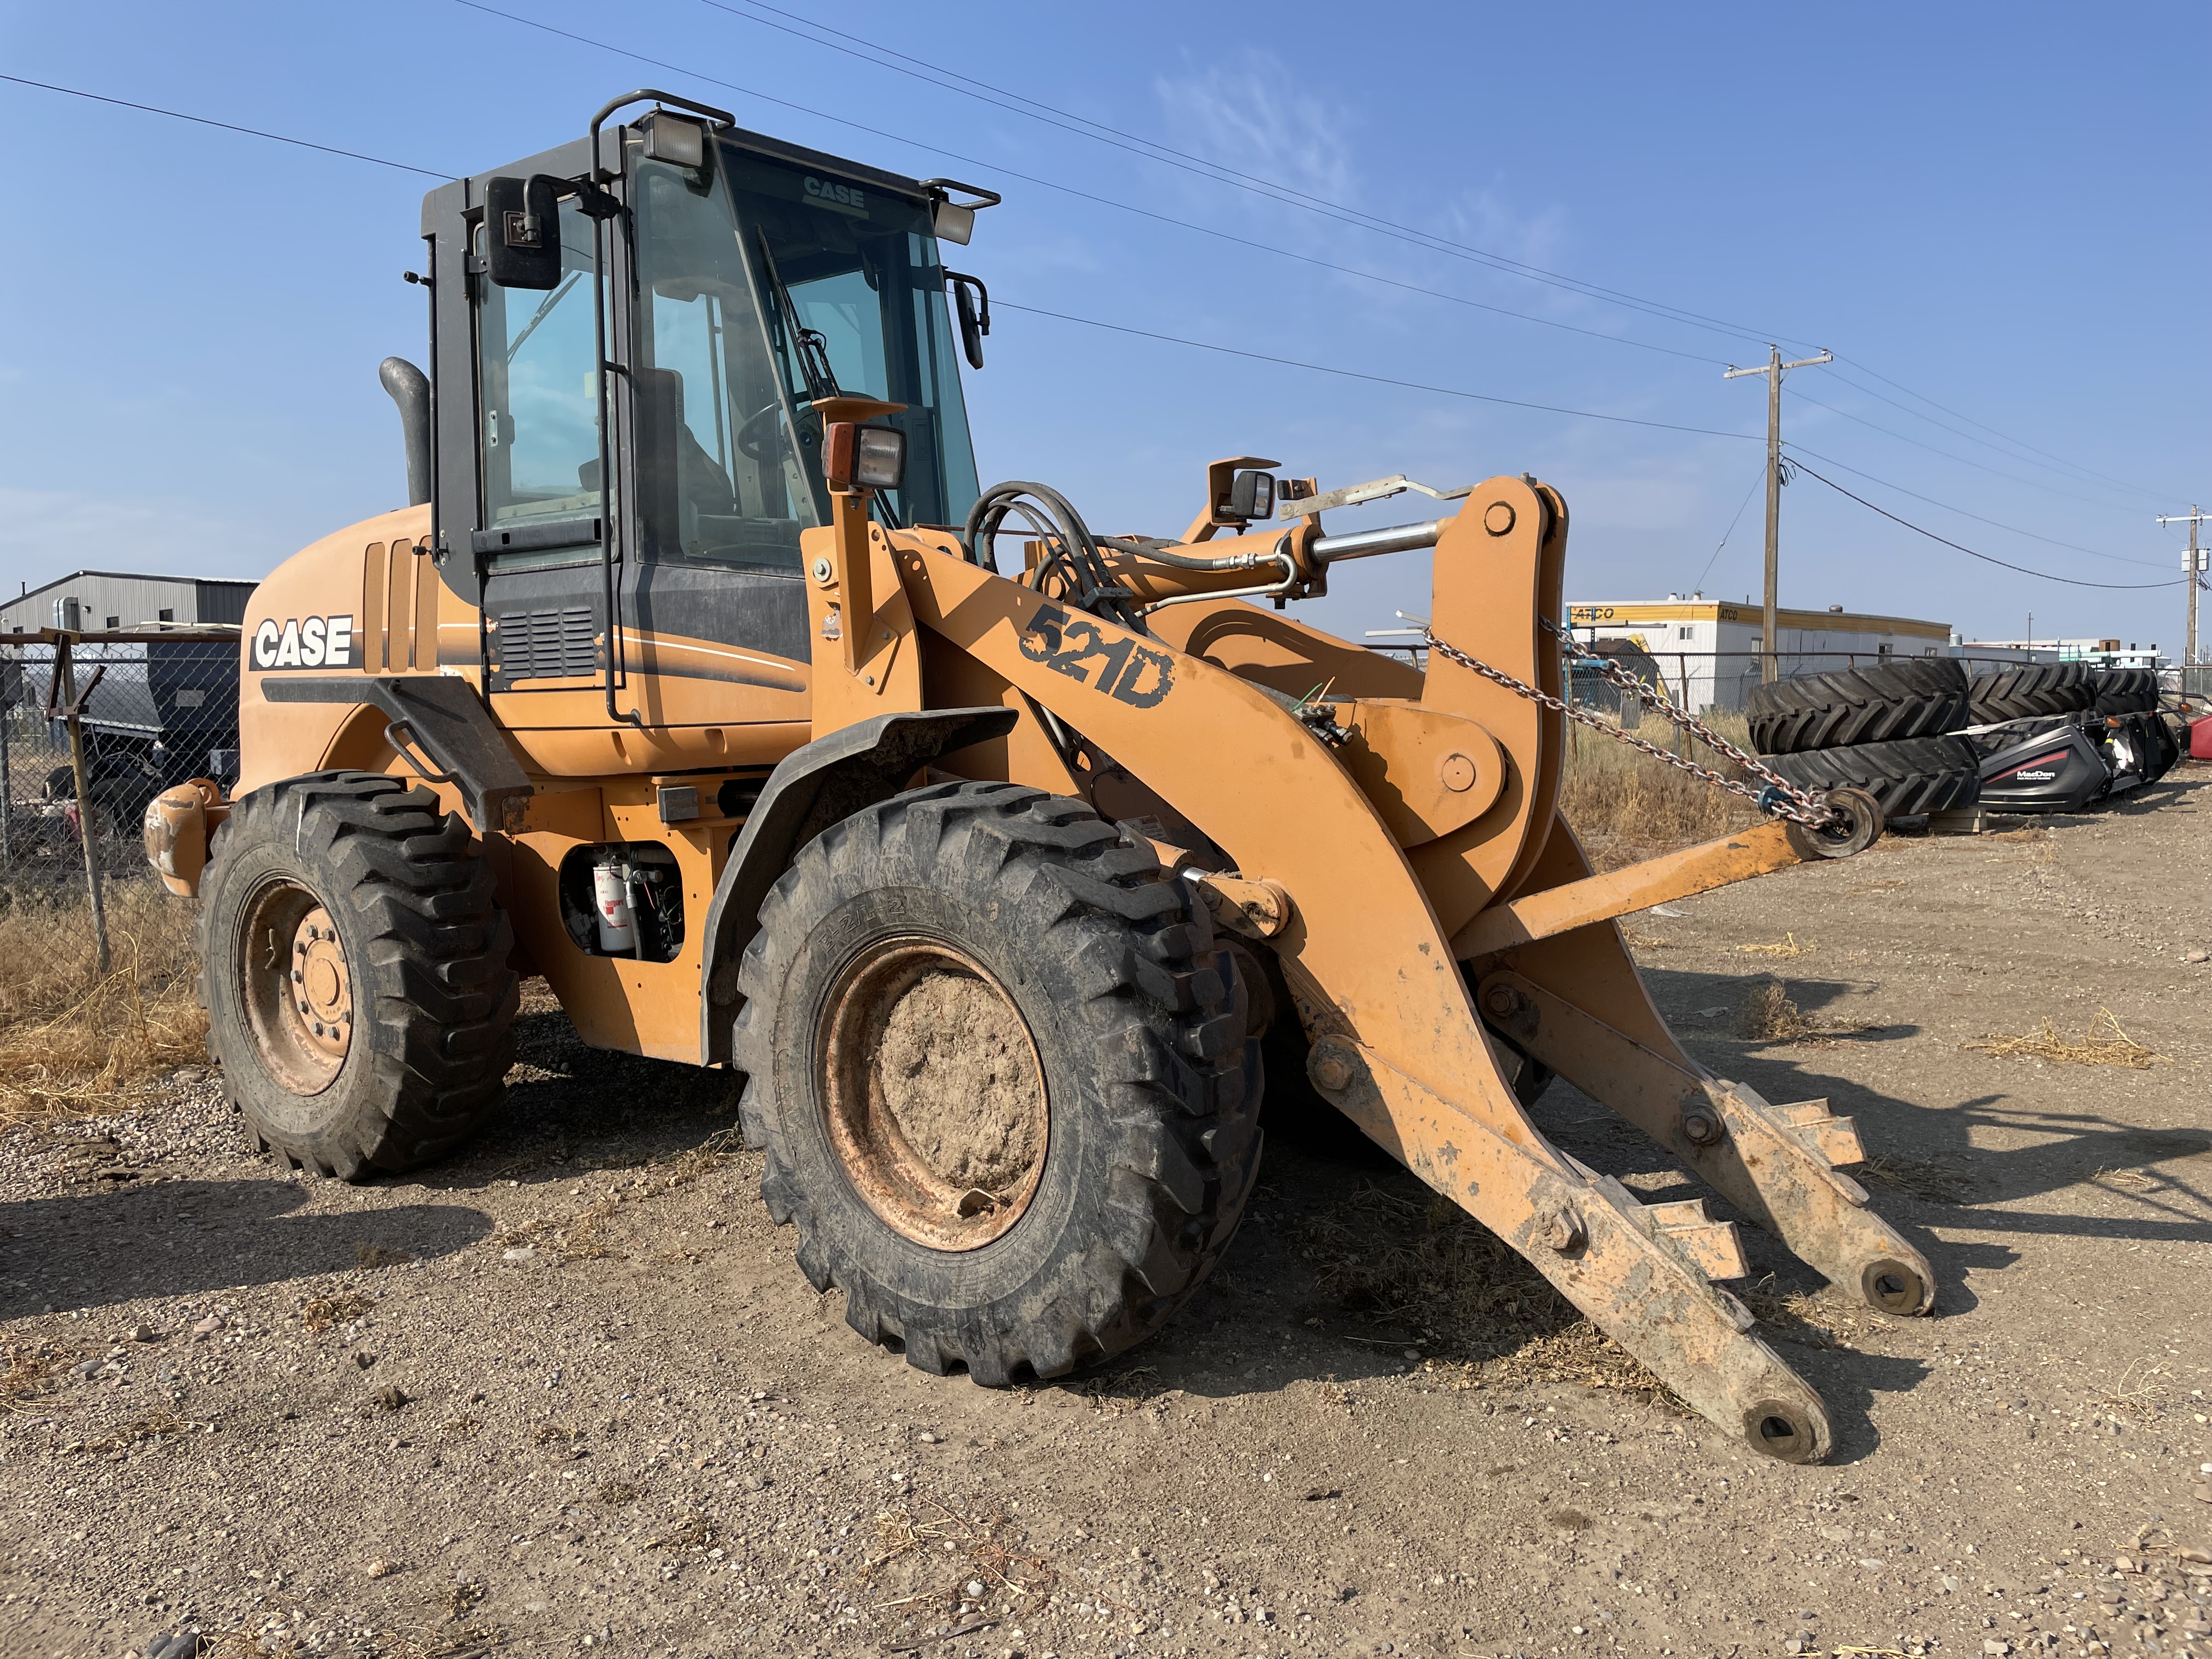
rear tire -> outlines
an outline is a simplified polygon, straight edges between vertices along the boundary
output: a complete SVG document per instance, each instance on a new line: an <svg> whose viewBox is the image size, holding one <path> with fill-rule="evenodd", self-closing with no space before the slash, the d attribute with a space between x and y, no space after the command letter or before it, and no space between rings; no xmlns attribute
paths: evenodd
<svg viewBox="0 0 2212 1659"><path fill-rule="evenodd" d="M1800 676L1753 686L1745 705L1753 743L1764 754L1788 754L1896 740L1954 731L1966 723L1967 683L1963 666L1954 658L1901 659L1863 667Z"/></svg>
<svg viewBox="0 0 2212 1659"><path fill-rule="evenodd" d="M2112 669L2098 673L2090 683L2094 695L2094 708L2098 714L2109 715L2151 712L2158 707L2158 690L2154 672L2142 669Z"/></svg>
<svg viewBox="0 0 2212 1659"><path fill-rule="evenodd" d="M1878 803L1884 820L1970 805L1980 798L1979 757L1972 744L1956 737L1928 737L1891 743L1875 744L1771 757L1766 763L1790 782L1806 788L1851 787L1867 792Z"/></svg>
<svg viewBox="0 0 2212 1659"><path fill-rule="evenodd" d="M1976 675L1971 683L1968 710L1971 725L1984 725L2086 710L2093 706L2096 697L2087 665L2078 662L2013 665Z"/></svg>
<svg viewBox="0 0 2212 1659"><path fill-rule="evenodd" d="M515 1045L512 1025L520 999L509 922L494 901L492 876L459 815L440 813L434 794L385 775L332 771L281 781L246 795L228 817L202 888L200 995L228 1094L265 1149L345 1181L409 1170L438 1158L471 1133L501 1103Z"/></svg>
<svg viewBox="0 0 2212 1659"><path fill-rule="evenodd" d="M1260 1056L1236 967L1189 886L1164 877L1148 846L1127 844L1085 804L1012 784L962 782L913 790L854 814L807 844L769 895L742 965L733 1060L747 1078L740 1109L747 1140L768 1152L762 1192L774 1218L796 1226L799 1264L817 1290L842 1287L851 1328L933 1374L963 1369L987 1386L1054 1376L1129 1347L1155 1330L1212 1271L1235 1232L1259 1164Z"/></svg>

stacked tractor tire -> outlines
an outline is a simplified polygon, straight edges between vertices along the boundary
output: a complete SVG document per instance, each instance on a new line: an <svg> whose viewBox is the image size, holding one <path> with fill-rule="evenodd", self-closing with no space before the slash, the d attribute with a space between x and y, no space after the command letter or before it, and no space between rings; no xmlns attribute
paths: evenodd
<svg viewBox="0 0 2212 1659"><path fill-rule="evenodd" d="M1778 775L1803 788L1852 787L1875 795L1889 820L1981 805L2008 812L2075 811L2098 799L2155 781L2179 757L2179 746L2160 708L2157 676L2147 669L2097 669L2082 663L2008 665L1969 677L1962 662L1947 658L1919 658L1801 676L1755 687L1747 703L1751 739Z"/></svg>
<svg viewBox="0 0 2212 1659"><path fill-rule="evenodd" d="M1751 741L1780 776L1796 786L1815 790L1849 786L1874 795L1887 820L1970 806L1980 798L1980 757L1970 742L1954 734L1969 724L1969 684L1962 665L1955 659L1906 659L1787 678L1756 686L1747 701Z"/></svg>

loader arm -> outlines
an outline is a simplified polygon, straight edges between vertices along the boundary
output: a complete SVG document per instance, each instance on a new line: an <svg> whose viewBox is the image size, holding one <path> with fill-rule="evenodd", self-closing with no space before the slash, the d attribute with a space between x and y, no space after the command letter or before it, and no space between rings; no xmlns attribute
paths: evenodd
<svg viewBox="0 0 2212 1659"><path fill-rule="evenodd" d="M1291 896L1291 915L1273 941L1316 1043L1316 1086L1413 1171L1516 1246L1559 1290L1714 1422L1765 1454L1804 1462L1824 1455L1832 1437L1819 1397L1754 1335L1742 1305L1709 1282L1705 1269L1739 1273L1741 1261L1701 1216L1655 1212L1553 1149L1522 1112L1484 1033L1436 904L1381 814L1322 739L1262 689L1224 669L1079 612L964 561L953 544L899 535L893 562L915 622L1097 748L1138 766L1148 787L1231 854L1244 878L1275 882ZM1553 811L1540 760L1499 793L1492 836L1465 837L1476 857L1461 859L1451 896L1456 909L1480 882L1495 892L1527 856L1536 813L1548 832ZM1492 702L1519 757L1543 754L1543 723ZM1543 524L1541 498L1518 480L1498 482L1526 520ZM1540 580L1528 574L1519 614L1530 617ZM1528 568L1557 551L1530 538ZM1458 689L1474 702L1490 702L1476 687Z"/></svg>

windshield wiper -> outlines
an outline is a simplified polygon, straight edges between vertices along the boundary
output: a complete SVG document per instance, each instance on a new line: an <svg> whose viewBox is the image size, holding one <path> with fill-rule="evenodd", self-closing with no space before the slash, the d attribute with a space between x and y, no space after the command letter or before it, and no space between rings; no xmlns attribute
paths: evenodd
<svg viewBox="0 0 2212 1659"><path fill-rule="evenodd" d="M774 301L772 310L785 339L786 351L805 380L809 401L817 403L842 394L830 362L825 336L803 326L789 289L780 276L765 228L757 230L757 245Z"/></svg>
<svg viewBox="0 0 2212 1659"><path fill-rule="evenodd" d="M559 302L577 283L584 273L580 270L571 272L562 284L544 299L529 321L512 342L507 351L505 362L510 366L524 344Z"/></svg>

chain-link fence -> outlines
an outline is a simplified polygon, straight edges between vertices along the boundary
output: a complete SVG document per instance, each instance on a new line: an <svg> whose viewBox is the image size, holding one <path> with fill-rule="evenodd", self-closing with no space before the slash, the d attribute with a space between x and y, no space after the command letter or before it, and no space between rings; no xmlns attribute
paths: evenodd
<svg viewBox="0 0 2212 1659"><path fill-rule="evenodd" d="M1741 710L1751 690L1764 679L1765 654L1756 651L1723 652L1649 648L1626 638L1605 637L1592 641L1577 636L1565 652L1565 669L1570 702L1618 715L1632 728L1638 713L1635 702L1605 671L1607 662L1624 666L1686 712L1700 716ZM1782 653L1780 670L1784 678L1919 659L1876 652L1788 652ZM2212 665L2158 670L2160 687L2169 706L2186 701L2192 714L2212 710ZM1965 653L1956 657L1970 677L2028 662L2024 652L2004 655ZM1418 644L1370 644L1370 648L1425 667L1426 649ZM2034 662L2046 665L2059 659L2044 654Z"/></svg>
<svg viewBox="0 0 2212 1659"><path fill-rule="evenodd" d="M4 781L4 809L0 811L0 885L19 892L84 886L87 878L84 839L88 828L104 879L147 878L141 825L146 805L161 791L198 775L229 784L237 775L239 647L235 633L182 631L66 638L51 635L0 640L0 781ZM76 703L84 799L79 799L78 757L72 751L68 708Z"/></svg>

